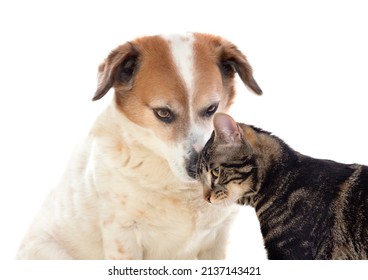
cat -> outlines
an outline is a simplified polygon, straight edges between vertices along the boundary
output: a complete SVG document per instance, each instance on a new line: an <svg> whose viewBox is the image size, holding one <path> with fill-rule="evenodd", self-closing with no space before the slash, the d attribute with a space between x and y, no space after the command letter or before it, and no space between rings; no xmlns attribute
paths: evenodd
<svg viewBox="0 0 368 280"><path fill-rule="evenodd" d="M258 218L268 259L367 259L368 255L368 166L355 164L347 165L328 160L322 160L303 155L295 151L280 139L270 133L249 125L237 123L228 115L219 113L214 116L214 132L200 154L197 166L197 175L204 187L203 192L204 198L212 204L227 205L235 203L254 207Z"/></svg>

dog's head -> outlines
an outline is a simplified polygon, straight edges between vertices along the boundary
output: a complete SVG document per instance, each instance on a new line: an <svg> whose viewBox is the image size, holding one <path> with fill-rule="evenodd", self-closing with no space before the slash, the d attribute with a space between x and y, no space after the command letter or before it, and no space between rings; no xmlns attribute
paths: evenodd
<svg viewBox="0 0 368 280"><path fill-rule="evenodd" d="M114 101L119 111L142 132L135 140L146 146L166 159L174 174L184 181L194 180L198 153L203 147L213 130L212 119L215 112L226 112L231 104L235 94L233 80L236 72L250 90L259 95L263 93L253 77L251 68L245 56L231 43L220 37L196 33L190 33L185 35L159 36L142 37L120 46L111 52L99 68L99 84L93 100L97 100L103 97L111 88L115 88L115 97Z"/></svg>

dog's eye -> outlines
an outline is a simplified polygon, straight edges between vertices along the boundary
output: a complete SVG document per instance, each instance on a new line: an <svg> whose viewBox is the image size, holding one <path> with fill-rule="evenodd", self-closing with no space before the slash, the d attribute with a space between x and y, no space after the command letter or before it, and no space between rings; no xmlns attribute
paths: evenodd
<svg viewBox="0 0 368 280"><path fill-rule="evenodd" d="M170 109L164 108L159 108L157 109L153 109L153 111L156 117L161 121L167 123L171 123L174 119L174 114Z"/></svg>
<svg viewBox="0 0 368 280"><path fill-rule="evenodd" d="M210 117L217 111L218 107L219 104L217 103L215 104L214 104L210 106L204 111L203 116L208 118Z"/></svg>
<svg viewBox="0 0 368 280"><path fill-rule="evenodd" d="M218 178L220 174L219 168L218 167L211 170L211 174L214 178Z"/></svg>

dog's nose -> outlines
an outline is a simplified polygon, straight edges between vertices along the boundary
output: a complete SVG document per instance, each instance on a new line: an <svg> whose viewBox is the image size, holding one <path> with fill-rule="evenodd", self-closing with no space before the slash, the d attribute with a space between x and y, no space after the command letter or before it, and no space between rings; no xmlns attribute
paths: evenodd
<svg viewBox="0 0 368 280"><path fill-rule="evenodd" d="M197 174L197 163L199 155L199 153L194 150L193 150L190 155L189 159L187 162L186 167L187 173L191 178L195 179Z"/></svg>

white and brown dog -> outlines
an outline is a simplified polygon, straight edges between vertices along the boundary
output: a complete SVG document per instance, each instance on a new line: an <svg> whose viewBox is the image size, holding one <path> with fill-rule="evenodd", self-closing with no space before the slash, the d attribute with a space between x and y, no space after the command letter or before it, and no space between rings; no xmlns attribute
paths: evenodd
<svg viewBox="0 0 368 280"><path fill-rule="evenodd" d="M21 245L17 258L23 259L225 259L226 241L230 224L236 212L236 206L218 209L205 201L202 196L202 190L195 178L197 156L212 132L212 117L216 111L226 112L233 101L235 92L233 82L235 71L253 92L261 94L261 90L253 78L251 68L244 55L231 43L219 37L195 33L183 35L142 37L120 46L111 52L99 68L99 85L93 100L101 99L112 87L115 91L113 102L97 119L85 141L76 150L58 187L51 192Z"/></svg>

